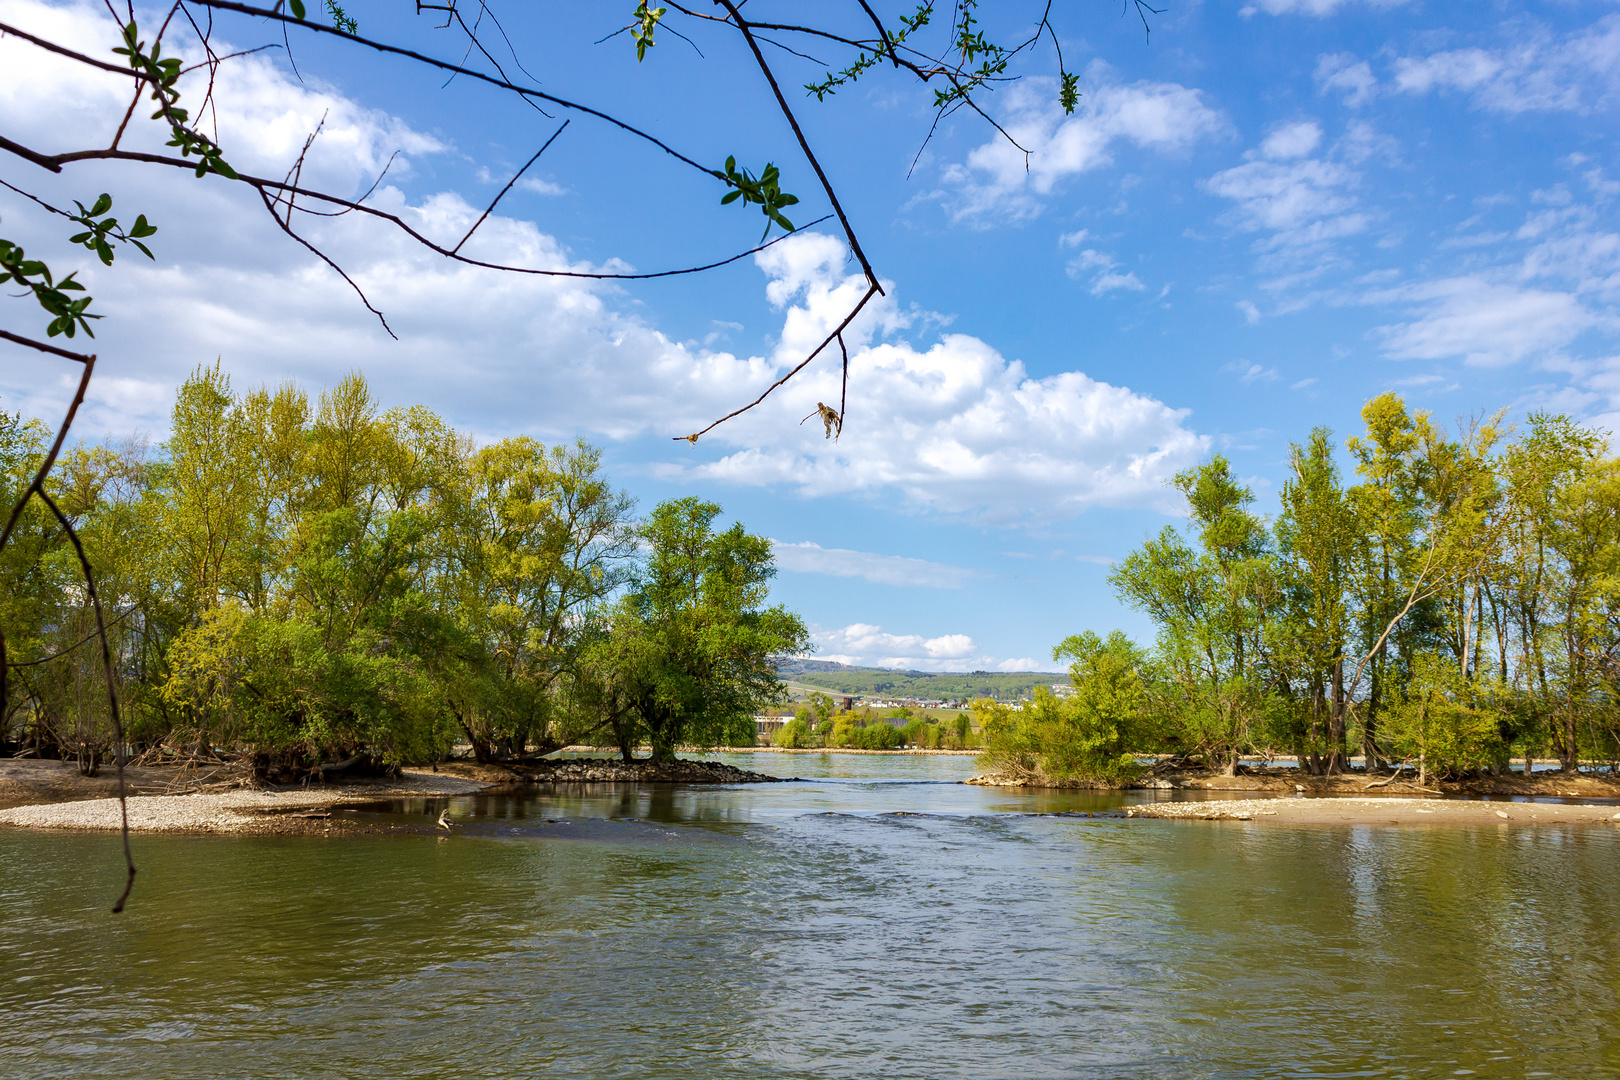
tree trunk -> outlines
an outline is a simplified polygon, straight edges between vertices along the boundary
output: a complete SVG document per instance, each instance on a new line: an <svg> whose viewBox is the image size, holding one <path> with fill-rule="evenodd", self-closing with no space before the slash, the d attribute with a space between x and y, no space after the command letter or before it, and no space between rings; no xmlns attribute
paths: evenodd
<svg viewBox="0 0 1620 1080"><path fill-rule="evenodd" d="M1346 742L1345 718L1346 700L1344 681L1344 661L1342 655L1334 660L1332 684L1332 706L1329 720L1327 773L1332 774L1348 771L1349 761L1345 752Z"/></svg>
<svg viewBox="0 0 1620 1080"><path fill-rule="evenodd" d="M1381 647L1380 655L1375 658L1371 666L1370 687L1365 717L1363 721L1362 746L1365 767L1370 776L1377 762L1377 755L1374 747L1382 688L1384 655Z"/></svg>

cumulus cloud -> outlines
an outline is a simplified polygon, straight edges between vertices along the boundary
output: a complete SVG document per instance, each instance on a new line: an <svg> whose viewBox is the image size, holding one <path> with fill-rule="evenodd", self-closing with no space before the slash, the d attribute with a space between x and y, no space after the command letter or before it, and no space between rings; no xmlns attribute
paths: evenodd
<svg viewBox="0 0 1620 1080"><path fill-rule="evenodd" d="M854 623L841 628L812 630L812 639L817 645L816 658L852 665L931 671L970 671L975 670L1026 671L1041 670L1033 658L998 658L984 655L976 641L968 635L957 633L928 638L919 634L891 634L874 624Z"/></svg>
<svg viewBox="0 0 1620 1080"><path fill-rule="evenodd" d="M951 333L925 349L884 333L900 326L891 292L844 336L849 342L852 395L840 442L827 441L820 430L797 422L817 402L838 400L840 369L832 364L807 369L785 394L715 434L739 449L717 461L668 471L737 483L792 486L805 495L899 493L911 506L992 520L1053 519L1094 506L1165 506L1164 480L1205 452L1208 440L1185 427L1186 411L1071 370L1036 379L979 338ZM774 371L832 330L863 287L859 275L843 273L844 245L828 236L802 236L785 242L758 259L772 278L766 295L785 309L782 342L770 361Z"/></svg>
<svg viewBox="0 0 1620 1080"><path fill-rule="evenodd" d="M840 548L825 548L813 542L787 542L772 540L775 566L788 572L811 573L842 577L856 577L877 584L937 588L959 588L966 579L977 575L968 569L916 558L880 554Z"/></svg>
<svg viewBox="0 0 1620 1080"><path fill-rule="evenodd" d="M1201 140L1226 135L1230 126L1224 114L1206 105L1199 90L1168 82L1140 81L1128 85L1117 83L1107 65L1096 61L1086 70L1080 107L1067 117L1056 104L1056 91L1050 80L1032 79L1016 84L1005 92L1003 125L1018 147L998 135L969 153L965 162L947 168L943 177L953 193L954 217L1029 217L1039 212L1041 199L1067 178L1111 164L1117 144L1124 143L1160 152L1180 151ZM1029 150L1028 160L1018 146Z"/></svg>
<svg viewBox="0 0 1620 1080"><path fill-rule="evenodd" d="M1559 37L1536 24L1521 19L1503 27L1511 42L1497 48L1470 47L1396 59L1392 81L1396 90L1414 95L1448 90L1468 94L1479 108L1513 114L1531 111L1570 111L1584 113L1613 106L1620 91L1620 17L1611 14L1580 30Z"/></svg>
<svg viewBox="0 0 1620 1080"><path fill-rule="evenodd" d="M337 260L388 318L400 340L391 339L335 274L285 238L245 190L216 179L183 183L137 170L118 173L118 211L141 210L159 225L156 265L127 256L106 272L92 259L83 268L100 309L98 378L82 432L164 431L163 405L192 367L220 356L240 386L294 377L314 390L359 367L388 404L422 401L477 433L630 440L651 437L664 474L788 488L809 496L856 493L950 514L1004 520L1071 515L1093 506L1159 505L1165 478L1199 457L1208 441L1186 426L1187 412L1070 369L1037 379L982 340L955 333L921 346L900 338L913 318L889 297L874 303L843 335L851 353L849 418L836 444L799 420L819 401L839 401L838 363L828 356L751 412L693 446L668 442L757 396L836 326L864 288L840 241L817 233L794 236L757 256L767 298L781 314L776 345L765 355L744 355L671 339L623 304L612 286L575 279L509 274L444 261L384 224L357 214L305 221L307 233ZM327 187L363 191L393 152L437 153L441 144L319 86L298 84L256 57L244 57L234 91L219 98L222 142L259 172L282 173L324 114L327 125L308 166ZM37 126L22 134L53 150L52 131L72 131L82 112L122 100L117 79L111 88L10 37L0 43L0 108ZM594 270L530 222L493 214L465 249L481 258L532 268ZM385 184L371 199L429 237L455 243L480 211L454 192L415 198ZM7 408L58 416L70 392L68 376L31 357L0 369ZM3 7L12 21L73 19L94 48L100 25L84 7L58 8L9 0ZM21 200L0 191L8 232L29 246L60 231ZM51 196L79 195L92 174L75 176Z"/></svg>

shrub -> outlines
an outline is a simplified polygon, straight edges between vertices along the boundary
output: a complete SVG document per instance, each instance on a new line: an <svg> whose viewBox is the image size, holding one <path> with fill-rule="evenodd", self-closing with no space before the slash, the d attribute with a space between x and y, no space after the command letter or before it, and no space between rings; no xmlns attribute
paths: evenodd
<svg viewBox="0 0 1620 1080"><path fill-rule="evenodd" d="M795 717L776 732L773 738L774 745L783 748L806 748L813 745L812 736L809 724L803 718Z"/></svg>

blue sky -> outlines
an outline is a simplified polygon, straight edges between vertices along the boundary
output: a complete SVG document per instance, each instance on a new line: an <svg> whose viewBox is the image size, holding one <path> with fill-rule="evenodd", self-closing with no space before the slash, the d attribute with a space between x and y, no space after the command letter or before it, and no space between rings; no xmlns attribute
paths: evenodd
<svg viewBox="0 0 1620 1080"><path fill-rule="evenodd" d="M84 433L163 438L168 397L193 366L218 358L240 387L294 378L314 391L359 367L387 404L427 403L478 436L585 437L604 448L613 476L643 502L700 493L779 544L777 596L813 624L822 657L932 669L1048 667L1051 644L1080 629L1151 631L1106 585L1109 563L1180 515L1166 478L1216 452L1228 455L1270 513L1292 443L1320 424L1348 436L1364 401L1390 388L1447 423L1486 411L1562 410L1607 431L1620 417L1620 165L1613 150L1620 85L1620 12L1612 2L1487 5L1270 0L1249 5L1171 5L1152 32L1108 5L1058 5L1056 28L1084 96L1073 117L1058 112L1049 53L985 105L1031 152L1030 162L969 113L950 118L919 156L933 93L884 72L799 113L889 294L852 335L852 400L837 444L798 419L837 393L834 364L822 361L759 410L691 446L672 440L750 399L842 315L858 290L855 264L826 225L711 275L619 288L449 268L366 221L310 221L309 231L360 280L401 338L393 342L336 278L278 233L261 208L232 187L97 165L59 179L10 163L0 175L59 199L110 192L160 225L155 266L84 267L101 311L101 366ZM237 167L280 174L324 115L306 176L355 195L399 152L375 198L435 237L454 237L561 122L461 80L447 85L406 64L294 37L301 82L275 51L234 62L220 81L220 139ZM520 57L545 89L619 113L703 162L779 163L801 223L828 209L754 71L730 40L680 22L698 48L666 35L641 65L626 38L590 44L622 23L632 5L515 4L499 11ZM588 119L575 118L468 249L526 265L662 268L727 256L757 241L760 216L718 204L719 185ZM94 143L123 93L14 40L0 41L6 133L52 151ZM107 49L112 23L93 6L0 0L4 21ZM10 354L0 366L0 406L43 416L59 413L68 387L59 370ZM388 3L349 3L364 32L452 57L454 41ZM56 227L0 191L6 233L66 264ZM281 40L261 23L222 22L219 37L240 48ZM790 87L822 72L783 53L772 58ZM1027 5L999 4L997 33L1015 38Z"/></svg>

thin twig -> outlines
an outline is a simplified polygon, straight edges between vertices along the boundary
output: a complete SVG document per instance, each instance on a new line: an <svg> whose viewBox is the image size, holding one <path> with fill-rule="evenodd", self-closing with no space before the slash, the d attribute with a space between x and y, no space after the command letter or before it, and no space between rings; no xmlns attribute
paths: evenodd
<svg viewBox="0 0 1620 1080"><path fill-rule="evenodd" d="M566 119L562 124L530 159L512 177L462 238L450 252L452 256L456 254L494 209L501 199L556 139L571 121Z"/></svg>
<svg viewBox="0 0 1620 1080"><path fill-rule="evenodd" d="M757 406L776 389L785 383L815 359L834 339L838 338L869 301L881 291L872 283L860 300L835 330L802 361L787 373L773 383L757 398L748 404L727 414L699 431L689 435L674 437L674 441L686 441L695 445L699 438L721 424Z"/></svg>

